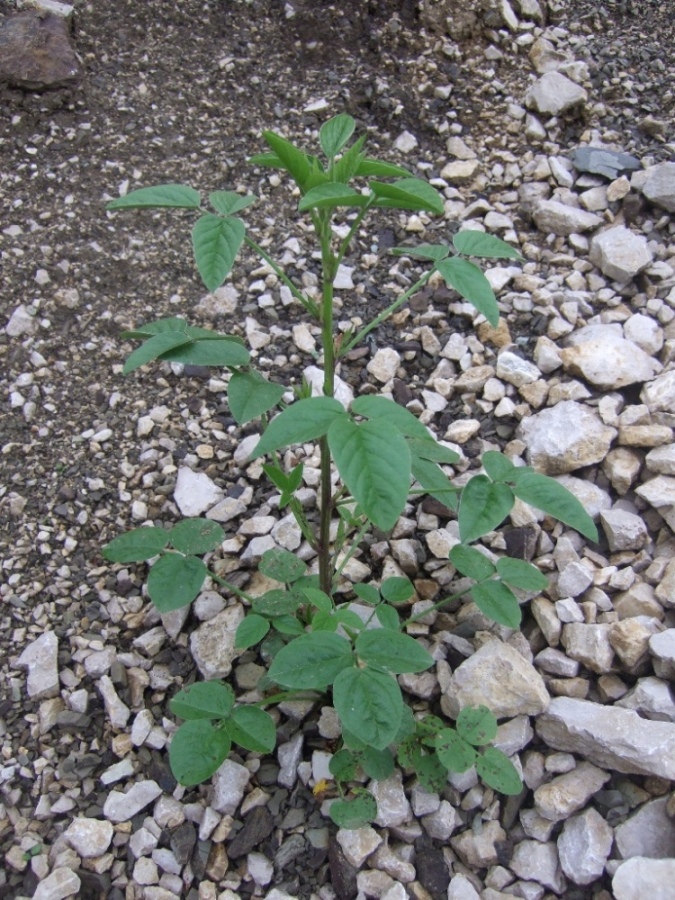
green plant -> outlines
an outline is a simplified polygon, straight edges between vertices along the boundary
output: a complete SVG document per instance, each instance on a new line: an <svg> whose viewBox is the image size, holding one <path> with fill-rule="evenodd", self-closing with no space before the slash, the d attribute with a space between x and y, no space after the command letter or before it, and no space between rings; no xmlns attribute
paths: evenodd
<svg viewBox="0 0 675 900"><path fill-rule="evenodd" d="M323 124L318 137L325 159L305 153L275 132L263 133L270 152L252 158L254 165L280 169L289 174L300 194L298 209L310 219L321 257L321 291L318 299L301 291L249 234L238 215L256 198L223 190L209 194L210 211L202 209L200 193L188 186L174 184L141 189L110 203L108 209L175 207L197 212L191 240L197 267L208 290L217 289L228 275L243 244L265 260L321 330L324 379L321 397L302 389L294 403L283 402L287 386L267 380L254 366L241 339L188 325L182 317L160 319L122 334L142 342L125 361L125 374L155 360L224 367L229 371L228 400L233 417L241 426L259 417L264 431L251 457L269 457L263 469L280 493L279 508L289 507L317 560L317 572L285 549L267 552L259 570L279 585L255 598L209 569L201 557L217 549L224 536L218 524L191 518L169 528L143 526L114 539L103 550L107 559L124 564L157 558L149 570L148 595L162 613L181 607L197 597L207 575L246 604L249 612L238 628L235 642L243 650L262 643L271 663L262 688L284 688L256 705L239 707L229 686L217 683L194 684L173 698L170 709L184 721L170 744L170 762L179 781L187 786L207 779L228 755L232 742L252 751L271 751L275 740L274 721L262 708L290 696L330 694L343 728L343 745L331 765L343 797L331 806L335 822L354 825L373 818L374 799L362 788L345 789L360 767L369 777L385 778L394 765L394 750L402 766L413 768L424 785L439 790L450 772L475 765L486 783L507 794L522 787L514 766L498 749L485 746L496 736L496 722L487 709L461 711L454 730L432 715L415 722L395 675L422 672L435 663L428 650L405 631L407 626L431 611L408 615L415 588L405 577L353 587L365 618L336 592L342 572L369 528L392 529L411 495L429 494L457 512L460 541L449 554L452 565L475 583L430 607L436 609L468 593L485 615L510 629L520 627L520 603L513 589L537 593L548 581L533 564L505 557L494 562L472 544L502 524L517 498L552 515L595 541L597 530L579 502L558 483L491 450L482 457L483 470L460 488L446 472L459 456L438 442L410 411L383 396L359 395L347 410L334 396L336 368L342 358L422 287L436 272L494 326L499 318L498 304L487 279L471 258L519 259L518 251L490 234L460 230L449 244L423 244L392 251L429 263L428 271L362 328L335 334L333 284L353 238L369 213L380 208L444 214L443 199L432 186L401 168L366 156L363 136L351 143L355 122L342 114ZM303 480L303 463L286 472L278 453L290 445L319 441L321 470L318 522L308 517L295 495ZM333 227L336 216L349 223L338 238Z"/></svg>

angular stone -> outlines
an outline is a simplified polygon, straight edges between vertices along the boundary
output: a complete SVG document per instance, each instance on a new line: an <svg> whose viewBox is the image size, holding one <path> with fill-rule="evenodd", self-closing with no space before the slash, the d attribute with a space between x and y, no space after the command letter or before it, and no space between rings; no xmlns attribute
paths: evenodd
<svg viewBox="0 0 675 900"><path fill-rule="evenodd" d="M393 827L409 821L412 816L411 808L402 785L402 777L400 771L386 779L373 781L369 784L369 790L377 802L378 813L374 823L383 827Z"/></svg>
<svg viewBox="0 0 675 900"><path fill-rule="evenodd" d="M184 465L178 471L174 494L174 499L181 513L188 517L195 517L200 515L223 500L224 494L223 490L215 484L207 474L202 472L196 472Z"/></svg>
<svg viewBox="0 0 675 900"><path fill-rule="evenodd" d="M526 104L529 108L533 108L540 113L552 116L558 116L583 105L587 98L587 92L577 84L556 71L546 73L535 82L528 91L526 97Z"/></svg>
<svg viewBox="0 0 675 900"><path fill-rule="evenodd" d="M624 226L617 226L608 229L594 236L591 242L589 258L608 277L623 284L630 280L652 262L653 258L652 252L648 246L646 237L633 232Z"/></svg>
<svg viewBox="0 0 675 900"><path fill-rule="evenodd" d="M672 751L675 741L675 724L645 720L634 712L587 701L558 696L552 700L546 712L539 717L536 723L536 732L550 747L583 756L598 766L629 774L654 775L668 779L675 779L675 756Z"/></svg>
<svg viewBox="0 0 675 900"><path fill-rule="evenodd" d="M541 372L534 364L512 352L508 350L504 350L499 354L496 371L497 377L517 387L537 381L541 376Z"/></svg>
<svg viewBox="0 0 675 900"><path fill-rule="evenodd" d="M648 169L648 175L642 190L644 196L654 204L670 212L675 212L675 162L665 162Z"/></svg>
<svg viewBox="0 0 675 900"><path fill-rule="evenodd" d="M199 627L190 637L190 649L194 660L205 680L211 680L223 678L230 674L233 661L242 651L235 646L236 629L245 616L243 608L237 604L225 609Z"/></svg>
<svg viewBox="0 0 675 900"><path fill-rule="evenodd" d="M47 877L40 881L33 895L33 900L64 900L64 898L76 896L80 893L81 879L71 868L63 867L59 867L54 869Z"/></svg>
<svg viewBox="0 0 675 900"><path fill-rule="evenodd" d="M555 778L536 789L534 793L534 800L536 809L541 816L551 821L559 821L565 819L585 806L590 798L609 780L610 774L587 762L581 762L572 770Z"/></svg>
<svg viewBox="0 0 675 900"><path fill-rule="evenodd" d="M525 840L517 844L509 864L510 869L519 877L526 881L532 881L541 884L559 894L563 892L566 882L559 863L557 848L554 843L545 843L535 840Z"/></svg>
<svg viewBox="0 0 675 900"><path fill-rule="evenodd" d="M384 384L394 378L401 363L401 358L397 351L392 348L386 347L378 350L372 360L368 363L367 368L368 372L378 381Z"/></svg>
<svg viewBox="0 0 675 900"><path fill-rule="evenodd" d="M640 160L628 154L602 148L586 146L581 146L571 151L570 158L574 166L578 171L601 175L610 180L618 178L624 172L636 171L641 168Z"/></svg>
<svg viewBox="0 0 675 900"><path fill-rule="evenodd" d="M613 830L592 806L567 820L557 841L558 853L563 873L578 886L590 884L602 876L606 861L612 849L613 837Z"/></svg>
<svg viewBox="0 0 675 900"><path fill-rule="evenodd" d="M27 692L29 697L37 700L50 698L58 695L60 687L58 669L58 639L54 631L47 631L27 646L15 662L17 668L27 669Z"/></svg>
<svg viewBox="0 0 675 900"><path fill-rule="evenodd" d="M485 644L455 670L441 702L445 712L454 718L462 707L485 704L498 719L506 717L510 718L520 715L537 715L547 708L549 696L542 678L533 666L513 647L500 641L492 640Z"/></svg>
<svg viewBox="0 0 675 900"><path fill-rule="evenodd" d="M30 315L25 305L22 304L15 308L4 330L9 337L19 337L25 334L30 335L36 333L38 326L38 319L34 316Z"/></svg>
<svg viewBox="0 0 675 900"><path fill-rule="evenodd" d="M658 376L652 381L644 386L640 395L641 401L648 406L650 412L670 412L675 406L675 370L671 370Z"/></svg>
<svg viewBox="0 0 675 900"><path fill-rule="evenodd" d="M570 657L581 663L591 670L599 674L604 674L611 670L614 657L614 652L609 639L611 628L611 624L597 624L571 623L564 626L562 634L562 643Z"/></svg>
<svg viewBox="0 0 675 900"><path fill-rule="evenodd" d="M357 829L339 829L336 838L348 862L358 869L362 864L382 843L382 837L370 825Z"/></svg>
<svg viewBox="0 0 675 900"><path fill-rule="evenodd" d="M110 822L117 823L127 821L131 819L163 793L156 781L149 780L136 782L126 793L119 791L112 791L106 799L103 808L103 813Z"/></svg>
<svg viewBox="0 0 675 900"><path fill-rule="evenodd" d="M84 859L99 857L107 851L113 836L113 825L108 821L83 817L79 817L74 819L64 833L64 837L68 844Z"/></svg>
<svg viewBox="0 0 675 900"><path fill-rule="evenodd" d="M595 410L574 401L563 401L523 420L517 429L517 437L526 444L528 463L542 473L550 475L564 474L603 461L618 431L604 424Z"/></svg>
<svg viewBox="0 0 675 900"><path fill-rule="evenodd" d="M601 390L616 390L632 384L647 382L661 371L661 364L635 344L622 338L617 338L610 331L605 334L564 349L561 354L564 368L567 373L576 377L580 377Z"/></svg>
<svg viewBox="0 0 675 900"><path fill-rule="evenodd" d="M26 10L0 20L0 82L5 81L12 86L34 91L39 91L67 86L76 80L80 74L79 63L70 43L67 24L62 17L34 10Z"/></svg>
<svg viewBox="0 0 675 900"><path fill-rule="evenodd" d="M649 539L648 532L644 521L641 517L620 508L615 508L601 513L600 518L611 552L632 549L638 550L645 546Z"/></svg>
<svg viewBox="0 0 675 900"><path fill-rule="evenodd" d="M219 768L213 777L210 801L210 806L217 812L227 815L234 815L240 804L251 776L250 771L245 767L233 761L228 759Z"/></svg>
<svg viewBox="0 0 675 900"><path fill-rule="evenodd" d="M635 710L643 717L654 721L675 722L675 701L669 683L654 676L648 676L639 679L634 688L618 700L616 705L627 709Z"/></svg>
<svg viewBox="0 0 675 900"><path fill-rule="evenodd" d="M616 847L622 858L643 857L658 859L672 858L675 845L675 822L667 813L668 797L661 797L646 803L635 813L615 829L615 837Z"/></svg>
<svg viewBox="0 0 675 900"><path fill-rule="evenodd" d="M636 617L632 617L612 624L609 636L610 643L619 658L630 672L647 659L649 652L649 640L655 629Z"/></svg>
<svg viewBox="0 0 675 900"><path fill-rule="evenodd" d="M675 681L675 628L670 628L660 633L653 635L649 641L649 648L654 660L654 669L657 676L668 680Z"/></svg>
<svg viewBox="0 0 675 900"><path fill-rule="evenodd" d="M497 864L499 860L496 844L506 840L506 833L498 821L491 820L483 823L481 829L475 832L471 829L465 831L457 837L451 838L451 846L457 853L465 865L478 868L486 868Z"/></svg>
<svg viewBox="0 0 675 900"><path fill-rule="evenodd" d="M615 900L667 900L672 900L675 877L675 858L656 860L640 857L634 857L621 864L615 871L612 881L612 889Z"/></svg>
<svg viewBox="0 0 675 900"><path fill-rule="evenodd" d="M651 472L666 475L675 476L675 443L671 443L664 446L659 446L651 450L645 458L645 466Z"/></svg>
<svg viewBox="0 0 675 900"><path fill-rule="evenodd" d="M575 207L569 206L557 200L549 200L543 199L536 202L533 209L532 216L540 232L561 235L579 234L596 229L603 223L603 219L595 214Z"/></svg>

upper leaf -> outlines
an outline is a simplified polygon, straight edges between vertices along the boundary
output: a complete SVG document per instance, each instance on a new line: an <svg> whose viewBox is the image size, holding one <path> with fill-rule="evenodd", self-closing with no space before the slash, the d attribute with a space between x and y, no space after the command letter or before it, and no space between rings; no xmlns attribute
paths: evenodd
<svg viewBox="0 0 675 900"><path fill-rule="evenodd" d="M488 321L493 327L497 326L499 319L499 311L494 293L487 279L479 267L467 260L455 257L438 261L436 267L448 285L453 288L463 297L471 303Z"/></svg>
<svg viewBox="0 0 675 900"><path fill-rule="evenodd" d="M206 719L196 719L183 723L173 736L169 749L169 759L172 772L179 783L188 787L207 781L220 766L228 756L231 746L230 738L222 727L215 727Z"/></svg>
<svg viewBox="0 0 675 900"><path fill-rule="evenodd" d="M344 800L336 800L330 805L329 814L331 819L339 828L348 829L359 829L374 821L378 814L377 803L373 795L361 788L355 797Z"/></svg>
<svg viewBox="0 0 675 900"><path fill-rule="evenodd" d="M456 544L450 551L449 557L451 562L460 573L476 581L482 581L494 575L495 571L495 567L492 563L485 555L475 548L466 546L462 544Z"/></svg>
<svg viewBox="0 0 675 900"><path fill-rule="evenodd" d="M326 434L332 422L340 418L348 419L342 403L331 397L311 397L292 404L270 422L251 456L252 459L290 445L314 440Z"/></svg>
<svg viewBox="0 0 675 900"><path fill-rule="evenodd" d="M398 683L393 676L368 668L362 669L351 667L342 670L335 679L333 686L333 701L335 709L344 727L366 745L381 750L388 746L394 739L397 734L404 704Z"/></svg>
<svg viewBox="0 0 675 900"><path fill-rule="evenodd" d="M193 227L192 234L193 248L196 264L203 281L209 291L214 291L220 287L231 270L245 235L245 225L239 218L225 218L208 213L200 217Z"/></svg>
<svg viewBox="0 0 675 900"><path fill-rule="evenodd" d="M435 740L436 752L442 764L451 772L463 772L473 766L476 760L476 752L470 744L453 729L447 727L439 732Z"/></svg>
<svg viewBox="0 0 675 900"><path fill-rule="evenodd" d="M410 454L404 438L395 426L383 419L369 420L359 425L345 416L335 418L328 431L328 443L339 472L345 484L368 518L378 527L386 531L393 527L404 508L410 487Z"/></svg>
<svg viewBox="0 0 675 900"><path fill-rule="evenodd" d="M125 208L170 208L168 207L199 209L201 201L199 192L189 186L180 184L165 184L135 190L122 197L117 198L106 205L106 209L111 210Z"/></svg>
<svg viewBox="0 0 675 900"><path fill-rule="evenodd" d="M465 230L457 233L453 238L453 244L458 252L471 256L485 258L518 259L522 259L521 254L513 247L495 236L474 230Z"/></svg>
<svg viewBox="0 0 675 900"><path fill-rule="evenodd" d="M211 339L194 340L186 344L182 344L159 355L159 359L197 366L239 366L246 365L250 359L250 355L247 349L238 341L233 338L228 339L223 336L216 335Z"/></svg>
<svg viewBox="0 0 675 900"><path fill-rule="evenodd" d="M341 114L332 118L321 126L319 134L319 138L321 146L326 156L331 159L342 150L349 140L353 133L355 128L355 120L350 116L346 114Z"/></svg>
<svg viewBox="0 0 675 900"><path fill-rule="evenodd" d="M598 536L596 526L578 499L558 482L549 477L530 471L521 472L516 468L513 474L513 493L521 500L549 514L578 531L593 542L597 542Z"/></svg>
<svg viewBox="0 0 675 900"><path fill-rule="evenodd" d="M309 158L289 141L274 132L264 131L263 137L283 166L289 173L298 186L302 189L311 171L311 164Z"/></svg>
<svg viewBox="0 0 675 900"><path fill-rule="evenodd" d="M403 167L368 157L361 159L354 174L359 177L411 177L410 171Z"/></svg>
<svg viewBox="0 0 675 900"><path fill-rule="evenodd" d="M497 571L501 580L514 587L527 591L543 591L548 585L548 579L537 567L523 560L504 556L497 561Z"/></svg>
<svg viewBox="0 0 675 900"><path fill-rule="evenodd" d="M512 509L514 501L513 493L507 485L493 482L483 475L478 475L471 478L462 491L458 515L460 536L463 543L469 543L493 530L501 524Z"/></svg>
<svg viewBox="0 0 675 900"><path fill-rule="evenodd" d="M363 135L355 141L353 145L346 150L339 159L334 162L332 173L333 180L338 182L347 183L356 175L359 166L364 157L361 152L367 137Z"/></svg>
<svg viewBox="0 0 675 900"><path fill-rule="evenodd" d="M409 256L436 261L442 260L448 256L450 252L450 248L446 245L442 244L437 245L427 244L421 244L413 247L407 247L403 246L393 248L389 251L394 255L399 256Z"/></svg>
<svg viewBox="0 0 675 900"><path fill-rule="evenodd" d="M204 719L223 719L228 717L234 705L234 692L230 686L214 681L212 682L198 682L182 690L172 698L169 705L172 713L185 720Z"/></svg>
<svg viewBox="0 0 675 900"><path fill-rule="evenodd" d="M146 363L159 358L165 353L192 343L192 339L187 334L176 331L169 331L156 334L145 340L143 344L130 354L123 367L123 374L127 375Z"/></svg>
<svg viewBox="0 0 675 900"><path fill-rule="evenodd" d="M406 602L414 596L415 590L413 585L407 577L393 576L385 579L382 583L380 589L383 598L390 603L401 603Z"/></svg>
<svg viewBox="0 0 675 900"><path fill-rule="evenodd" d="M516 468L509 458L497 451L486 451L481 458L482 463L485 470L489 477L494 481L508 481L512 474L514 469Z"/></svg>
<svg viewBox="0 0 675 900"><path fill-rule="evenodd" d="M458 733L473 746L482 746L494 740L497 736L497 720L488 707L481 705L477 707L467 707L461 710L456 721L456 728Z"/></svg>
<svg viewBox="0 0 675 900"><path fill-rule="evenodd" d="M411 468L412 475L424 491L446 506L452 509L457 509L457 495L459 491L436 463L420 457L413 453Z"/></svg>
<svg viewBox="0 0 675 900"><path fill-rule="evenodd" d="M282 548L266 550L262 557L259 566L260 572L269 578L284 583L293 583L303 576L307 570L307 564L296 555Z"/></svg>
<svg viewBox="0 0 675 900"><path fill-rule="evenodd" d="M522 617L521 611L516 597L506 585L497 580L490 580L474 586L471 591L474 602L484 614L498 623L512 629L519 628Z"/></svg>
<svg viewBox="0 0 675 900"><path fill-rule="evenodd" d="M445 209L443 199L429 183L420 179L410 177L401 179L391 184L374 181L369 182L370 191L378 198L374 205L380 207L389 207L406 210L423 211L438 214L443 214Z"/></svg>
<svg viewBox="0 0 675 900"><path fill-rule="evenodd" d="M200 592L207 574L207 569L202 559L192 556L186 557L176 553L169 553L161 557L150 570L147 584L148 594L158 610L162 613L173 611L191 603Z"/></svg>
<svg viewBox="0 0 675 900"><path fill-rule="evenodd" d="M433 439L423 424L407 409L394 401L382 396L374 395L365 395L355 399L351 406L351 410L354 414L373 419L384 419L391 422L402 435L419 439L425 441L433 441Z"/></svg>
<svg viewBox="0 0 675 900"><path fill-rule="evenodd" d="M127 563L148 560L160 553L167 545L169 540L169 533L165 529L153 526L143 526L118 536L106 545L101 552L104 558L112 562Z"/></svg>
<svg viewBox="0 0 675 900"><path fill-rule="evenodd" d="M408 438L407 442L412 455L421 459L444 464L453 464L459 461L460 457L458 453L451 449L440 444L429 435L428 439Z"/></svg>
<svg viewBox="0 0 675 900"><path fill-rule="evenodd" d="M247 750L260 753L270 753L274 748L276 741L276 729L275 722L267 712L254 705L244 705L234 709L231 716L227 721L225 727L232 741Z"/></svg>
<svg viewBox="0 0 675 900"><path fill-rule="evenodd" d="M172 527L169 533L169 539L172 546L184 554L193 555L199 555L215 550L224 539L225 533L221 525L212 520L201 518L189 518L180 521Z"/></svg>
<svg viewBox="0 0 675 900"><path fill-rule="evenodd" d="M256 196L252 194L244 195L239 194L233 191L217 191L209 193L209 201L215 210L222 215L229 216L248 207L256 201Z"/></svg>
<svg viewBox="0 0 675 900"><path fill-rule="evenodd" d="M228 386L228 403L234 419L239 425L243 425L267 412L277 405L285 392L285 388L281 385L270 382L254 369L249 371L233 371Z"/></svg>
<svg viewBox="0 0 675 900"><path fill-rule="evenodd" d="M269 669L269 678L280 685L293 689L324 689L331 684L342 670L353 665L353 654L350 642L337 634L319 631L297 637L278 652Z"/></svg>
<svg viewBox="0 0 675 900"><path fill-rule="evenodd" d="M361 660L375 667L398 674L420 672L431 667L434 663L434 659L414 638L400 632L382 628L363 630L356 639L355 648L358 655Z"/></svg>
<svg viewBox="0 0 675 900"><path fill-rule="evenodd" d="M328 182L314 187L303 196L298 205L299 212L315 208L320 209L329 209L341 207L365 207L369 201L369 196L361 193L342 183L334 182Z"/></svg>
<svg viewBox="0 0 675 900"><path fill-rule="evenodd" d="M519 795L523 789L523 784L516 768L506 755L496 747L487 747L477 760L476 767L477 773L487 785L502 794L507 795Z"/></svg>

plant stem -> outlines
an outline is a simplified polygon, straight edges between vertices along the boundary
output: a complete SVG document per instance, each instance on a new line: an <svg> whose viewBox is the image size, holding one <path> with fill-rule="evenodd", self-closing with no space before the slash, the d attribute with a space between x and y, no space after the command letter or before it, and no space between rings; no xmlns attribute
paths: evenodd
<svg viewBox="0 0 675 900"><path fill-rule="evenodd" d="M245 239L246 244L252 249L273 269L275 273L289 288L294 296L303 306L309 313L318 318L319 316L319 310L314 301L307 297L300 291L266 251L251 238L246 234Z"/></svg>
<svg viewBox="0 0 675 900"><path fill-rule="evenodd" d="M314 700L320 698L320 694L306 691L294 691L292 690L279 693L266 698L253 704L255 706L262 708L266 706L283 702L286 700Z"/></svg>
<svg viewBox="0 0 675 900"><path fill-rule="evenodd" d="M349 548L338 568L336 569L334 577L337 580L356 551L361 540L371 524L368 519L365 519Z"/></svg>
<svg viewBox="0 0 675 900"><path fill-rule="evenodd" d="M250 604L254 602L254 598L238 588L236 586L209 570L208 574L213 580Z"/></svg>
<svg viewBox="0 0 675 900"><path fill-rule="evenodd" d="M425 273L414 285L405 292L384 310L373 320L349 340L343 343L340 349L340 356L343 356L359 343L375 328L384 321L403 304L429 280L429 279L436 269L432 268L429 272Z"/></svg>
<svg viewBox="0 0 675 900"><path fill-rule="evenodd" d="M471 585L463 590L449 596L431 606L426 608L421 612L407 619L404 625L417 621L430 613L441 608L446 604L460 598L466 594L472 589L473 585Z"/></svg>

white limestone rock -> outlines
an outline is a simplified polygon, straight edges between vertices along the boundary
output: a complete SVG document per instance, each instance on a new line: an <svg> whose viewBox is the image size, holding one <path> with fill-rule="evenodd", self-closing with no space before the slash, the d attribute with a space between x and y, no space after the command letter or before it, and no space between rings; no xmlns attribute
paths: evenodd
<svg viewBox="0 0 675 900"><path fill-rule="evenodd" d="M600 520L612 552L633 549L638 550L645 546L649 539L647 528L643 518L619 507L601 512Z"/></svg>
<svg viewBox="0 0 675 900"><path fill-rule="evenodd" d="M657 859L672 857L675 844L675 822L666 812L668 797L660 797L646 803L625 821L615 829L616 848L623 859L629 859L633 857L645 857Z"/></svg>
<svg viewBox="0 0 675 900"><path fill-rule="evenodd" d="M675 858L663 859L656 860L642 857L635 857L624 862L616 869L612 881L612 889L615 900L667 900L672 900L675 881Z"/></svg>
<svg viewBox="0 0 675 900"><path fill-rule="evenodd" d="M540 113L550 116L557 116L584 105L587 99L587 92L581 87L557 71L550 71L541 76L528 90L525 101L528 107Z"/></svg>
<svg viewBox="0 0 675 900"><path fill-rule="evenodd" d="M561 354L565 371L573 376L580 377L601 390L609 391L619 389L633 384L651 381L663 369L660 363L634 343L617 336L609 329L594 329L589 340L577 340L574 346L565 348Z"/></svg>
<svg viewBox="0 0 675 900"><path fill-rule="evenodd" d="M242 651L235 647L236 630L245 615L242 605L236 604L227 608L200 626L190 637L190 649L195 662L205 680L211 680L223 678L230 674L233 661Z"/></svg>
<svg viewBox="0 0 675 900"><path fill-rule="evenodd" d="M206 473L194 471L186 466L182 466L178 471L174 494L174 499L182 515L189 517L197 517L224 499L224 492Z"/></svg>
<svg viewBox="0 0 675 900"><path fill-rule="evenodd" d="M531 213L539 231L548 234L562 235L579 234L597 229L603 222L603 218L595 214L563 203L557 200L537 200Z"/></svg>
<svg viewBox="0 0 675 900"><path fill-rule="evenodd" d="M650 264L653 260L653 255L645 236L636 234L623 225L610 228L594 236L591 241L589 256L591 262L598 266L604 275L622 284L627 282Z"/></svg>
<svg viewBox="0 0 675 900"><path fill-rule="evenodd" d="M675 212L675 162L663 162L647 170L648 174L642 190L644 196L654 204L670 212Z"/></svg>
<svg viewBox="0 0 675 900"><path fill-rule="evenodd" d="M102 855L107 851L112 839L114 830L111 822L87 817L77 817L71 823L64 833L65 840L83 859L94 858Z"/></svg>
<svg viewBox="0 0 675 900"><path fill-rule="evenodd" d="M580 468L596 464L604 459L617 433L617 429L605 425L596 411L575 401L563 401L523 420L519 425L516 436L526 444L528 463L543 474L554 475L566 474Z"/></svg>
<svg viewBox="0 0 675 900"><path fill-rule="evenodd" d="M512 855L509 867L518 877L526 881L533 881L550 889L559 895L564 891L566 882L559 863L557 848L554 843L545 843L535 840L525 840L517 844Z"/></svg>
<svg viewBox="0 0 675 900"><path fill-rule="evenodd" d="M560 821L567 818L584 807L590 799L610 778L609 773L587 762L581 762L570 771L559 776L537 788L534 793L535 808L542 817L550 821Z"/></svg>
<svg viewBox="0 0 675 900"><path fill-rule="evenodd" d="M106 799L103 808L103 813L110 822L118 823L130 820L162 794L162 788L153 780L143 780L135 783L127 793L119 791L112 791Z"/></svg>
<svg viewBox="0 0 675 900"><path fill-rule="evenodd" d="M245 767L228 758L219 768L214 775L212 785L210 797L210 806L218 813L231 816L235 814L244 796L246 788L251 777L251 772Z"/></svg>
<svg viewBox="0 0 675 900"><path fill-rule="evenodd" d="M675 407L675 370L670 370L660 375L644 386L640 395L641 401L648 406L650 413L661 412L671 412Z"/></svg>
<svg viewBox="0 0 675 900"><path fill-rule="evenodd" d="M58 696L60 687L58 668L58 639L54 631L47 631L27 646L15 662L16 668L27 669L27 693L30 698L38 700L50 698Z"/></svg>
<svg viewBox="0 0 675 900"><path fill-rule="evenodd" d="M675 724L644 720L635 712L588 701L564 697L555 697L536 723L536 731L549 747L577 754L601 767L629 774L654 775L668 779L675 779L675 756L672 751L675 741Z"/></svg>
<svg viewBox="0 0 675 900"><path fill-rule="evenodd" d="M613 830L604 819L592 806L566 821L557 842L558 852L562 870L571 881L578 885L589 885L601 877L612 848L613 838Z"/></svg>

